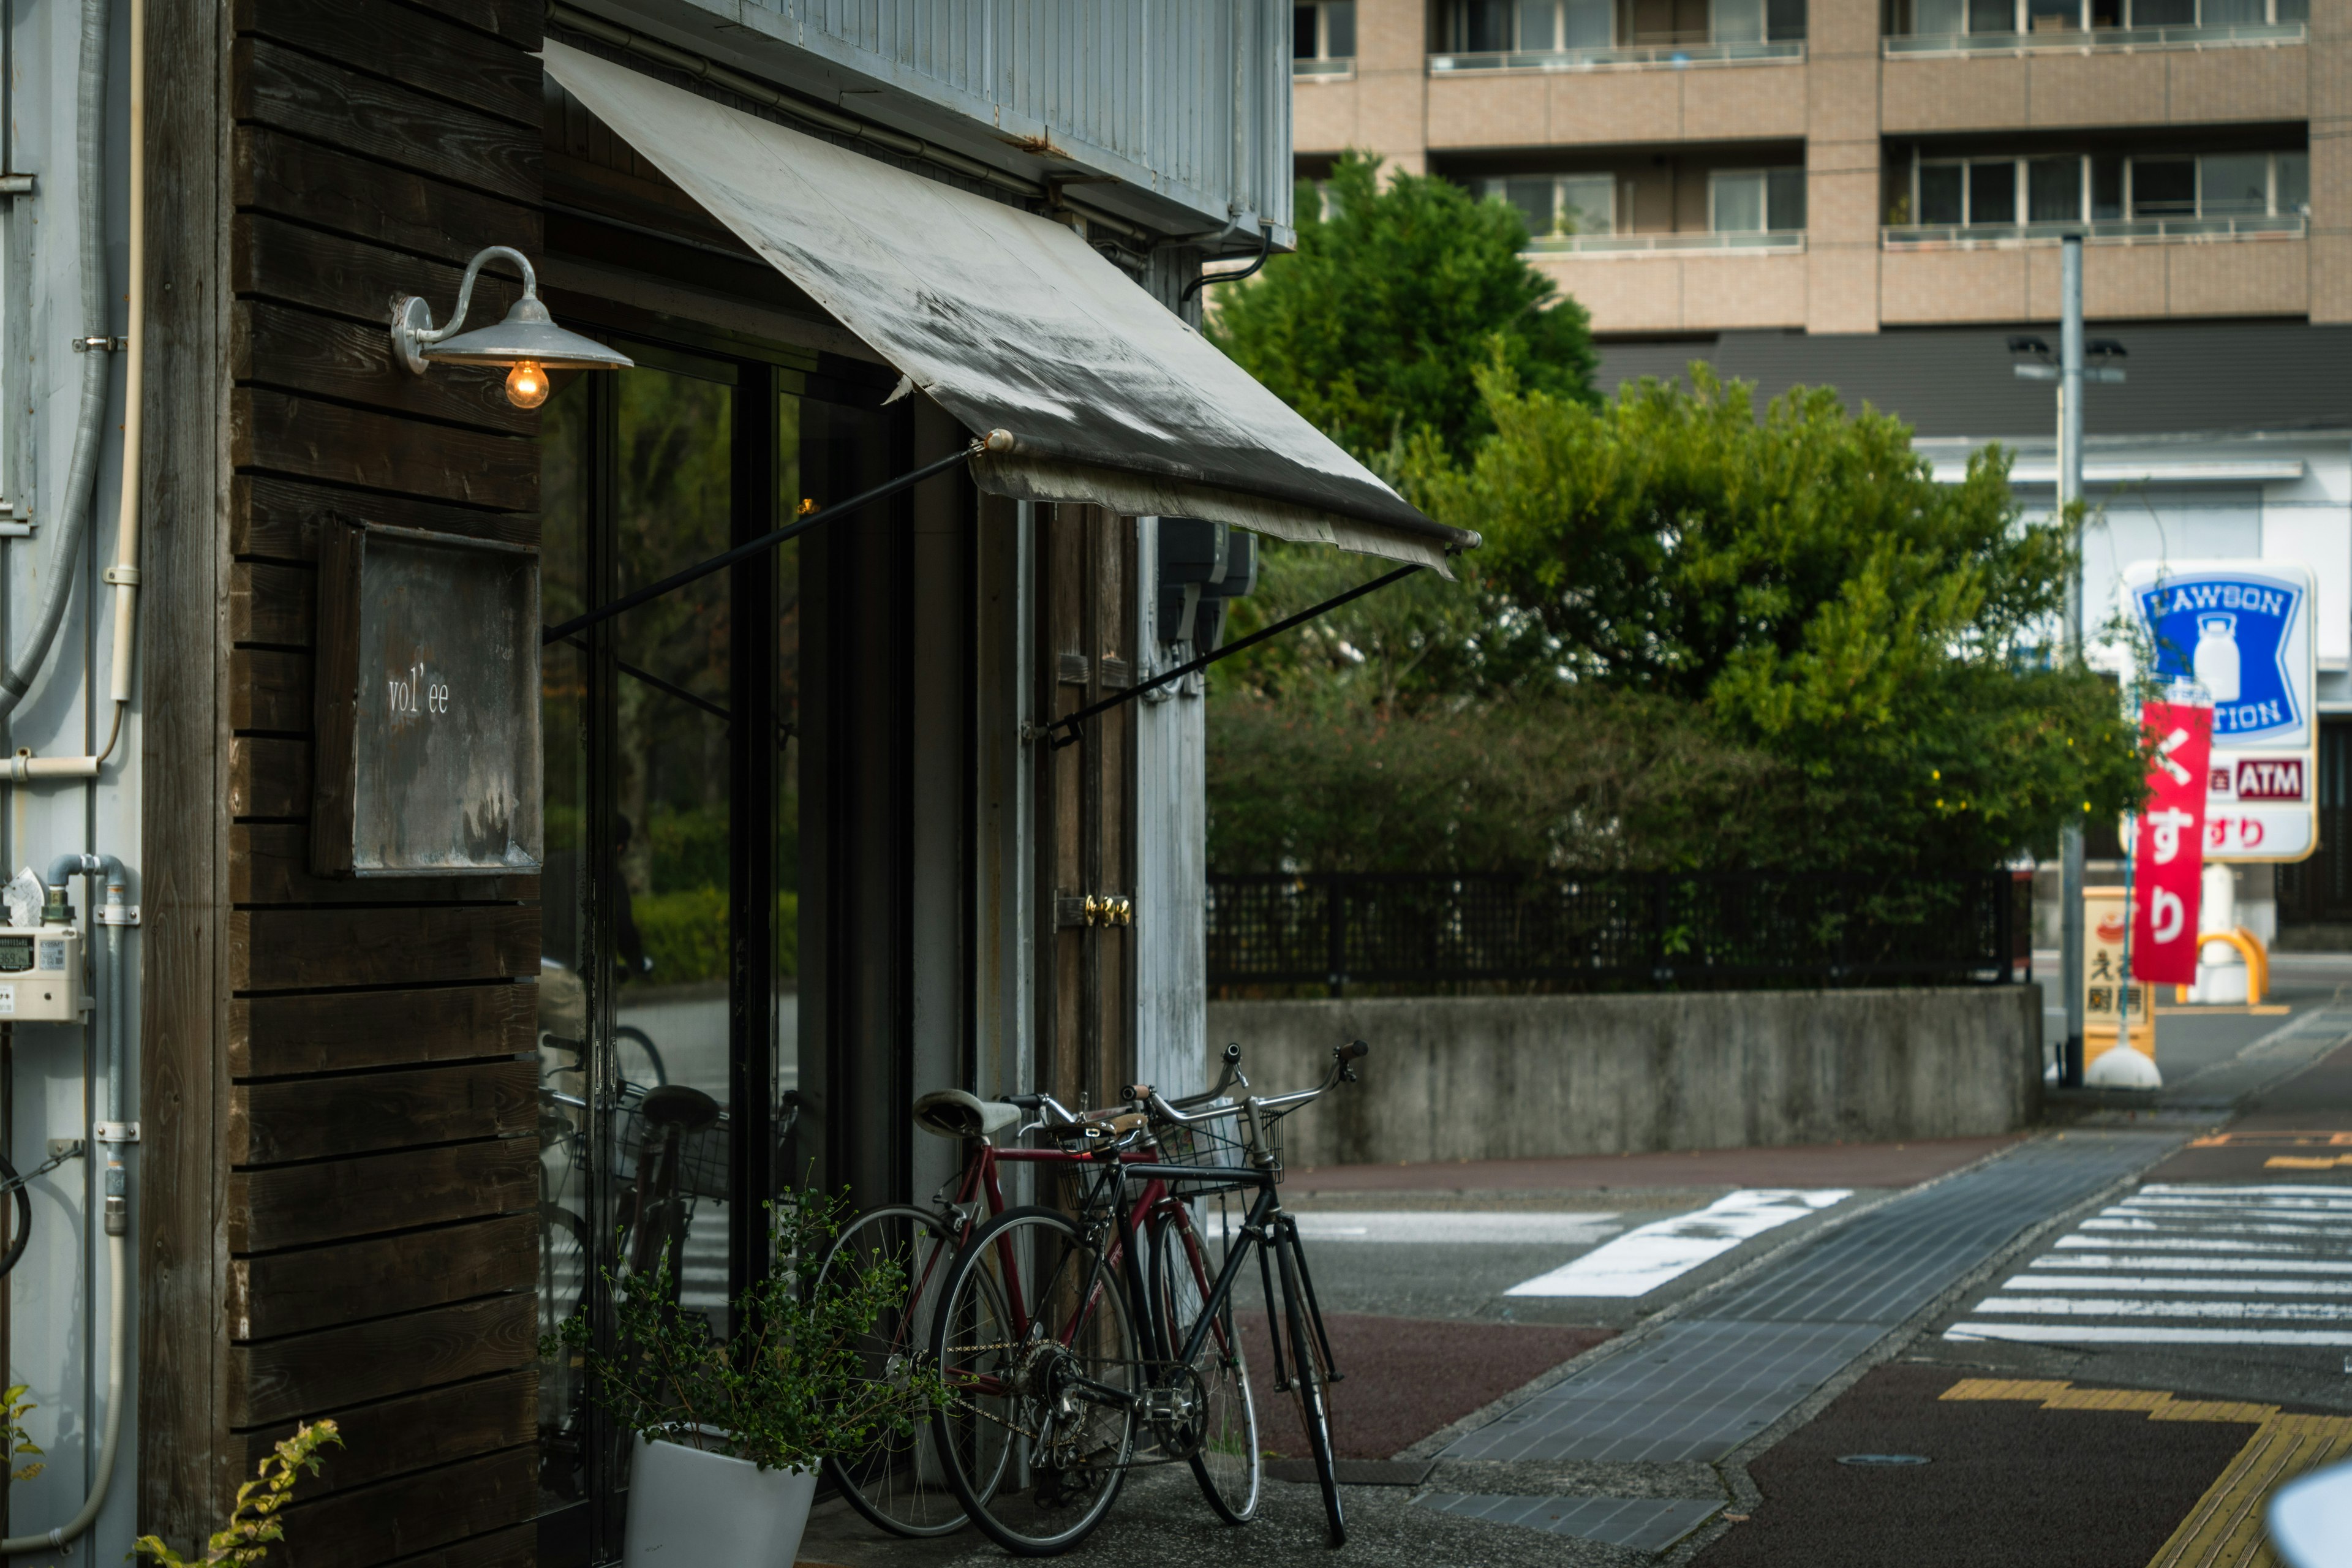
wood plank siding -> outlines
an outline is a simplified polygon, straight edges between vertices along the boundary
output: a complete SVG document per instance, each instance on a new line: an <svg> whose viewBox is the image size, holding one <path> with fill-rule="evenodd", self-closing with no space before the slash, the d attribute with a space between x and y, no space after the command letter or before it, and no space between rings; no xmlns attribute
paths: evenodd
<svg viewBox="0 0 2352 1568"><path fill-rule="evenodd" d="M394 296L421 292L446 321L464 264L485 245L541 250L541 5L537 0L235 0L227 9L151 2L151 214L148 498L145 1078L140 1523L184 1547L217 1523L226 1494L296 1419L335 1416L348 1441L288 1514L287 1568L520 1568L534 1560L538 1173L535 1000L541 941L535 878L331 881L310 874L312 654L320 520L331 514L535 545L540 469L536 418L507 405L496 373L440 369L420 378L392 363L385 327ZM485 272L467 324L496 321L519 292L513 276Z"/></svg>

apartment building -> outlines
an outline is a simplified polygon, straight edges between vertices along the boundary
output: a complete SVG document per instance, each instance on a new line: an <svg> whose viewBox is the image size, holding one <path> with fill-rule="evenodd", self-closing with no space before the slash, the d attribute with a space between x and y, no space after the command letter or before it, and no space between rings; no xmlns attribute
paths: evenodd
<svg viewBox="0 0 2352 1568"><path fill-rule="evenodd" d="M1295 6L1294 137L1302 180L1352 147L1517 205L1528 218L1530 260L1591 312L1606 385L1706 361L1770 396L1794 384L1823 385L1908 420L1939 472L1958 477L1972 450L1997 440L2019 454L2012 481L2029 511L2054 502L2052 388L2013 373L2034 338L2054 342L2062 235L2084 235L2086 316L2126 379L2090 389L2086 594L2097 620L2131 561L2252 556L2309 564L2318 580L2320 853L2277 877L2277 921L2352 937L2352 0L1327 0ZM2267 927L2270 877L2241 879L2248 915Z"/></svg>
<svg viewBox="0 0 2352 1568"><path fill-rule="evenodd" d="M1351 146L1505 197L1526 210L1540 263L1610 336L1780 328L1837 333L2047 318L2055 311L2059 233L2087 235L2086 298L2093 317L2147 321L2247 317L2352 321L2352 151L2329 137L2352 114L2352 89L2336 80L2352 56L2352 14L2313 0L1328 0L1297 7L1295 137L1303 175Z"/></svg>

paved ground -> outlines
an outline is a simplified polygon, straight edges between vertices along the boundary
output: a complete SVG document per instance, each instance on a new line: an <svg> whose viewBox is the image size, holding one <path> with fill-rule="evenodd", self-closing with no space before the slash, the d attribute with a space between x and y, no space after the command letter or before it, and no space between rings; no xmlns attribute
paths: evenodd
<svg viewBox="0 0 2352 1568"><path fill-rule="evenodd" d="M2160 1017L2161 1097L2058 1096L2041 1136L2015 1140L1295 1172L1289 1184L1347 1380L1334 1400L1342 1455L1402 1461L1359 1473L1408 1484L1348 1486L1354 1537L1339 1560L1381 1564L1785 1563L1825 1565L2061 1563L2127 1568L2252 1563L2261 1495L2295 1468L2352 1447L2352 960L2282 959L2274 989L2291 1011ZM1171 1563L1328 1563L1313 1488L1271 1479L1260 1521L1241 1533L1214 1524L1181 1468L1141 1472L1082 1557L1140 1551ZM889 1542L835 1505L814 1520L803 1561L869 1568L1003 1561L970 1532L934 1542ZM1261 1391L1266 1447L1295 1455L1299 1439L1284 1400ZM1841 1463L1870 1455L1921 1458L1927 1464Z"/></svg>

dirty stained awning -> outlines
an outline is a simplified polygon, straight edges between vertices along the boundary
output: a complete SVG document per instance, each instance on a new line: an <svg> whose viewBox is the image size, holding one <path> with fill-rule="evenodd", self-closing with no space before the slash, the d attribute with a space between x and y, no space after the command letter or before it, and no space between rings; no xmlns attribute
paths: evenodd
<svg viewBox="0 0 2352 1568"><path fill-rule="evenodd" d="M543 46L548 74L721 222L975 434L1002 427L1017 438L1013 453L975 458L972 472L982 489L1018 499L1095 503L1129 514L1188 515L1444 570L1445 553L1477 544L1477 536L1427 519L1065 226L747 114L551 39Z"/></svg>

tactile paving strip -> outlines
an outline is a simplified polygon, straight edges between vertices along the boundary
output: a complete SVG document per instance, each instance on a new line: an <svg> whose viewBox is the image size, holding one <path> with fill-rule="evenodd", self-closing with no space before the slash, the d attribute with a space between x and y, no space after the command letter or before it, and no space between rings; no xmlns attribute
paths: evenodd
<svg viewBox="0 0 2352 1568"><path fill-rule="evenodd" d="M1894 1200L1801 1247L1787 1261L1699 1313L1666 1325L1644 1342L1578 1373L1449 1446L1444 1458L1517 1461L1581 1460L1663 1462L1717 1459L1769 1426L1853 1358L2024 1229L2161 1156L2178 1134L2081 1132L2026 1146L1990 1165Z"/></svg>
<svg viewBox="0 0 2352 1568"><path fill-rule="evenodd" d="M1673 1499L1632 1499L1430 1493L1414 1500L1419 1504L1455 1514L1646 1551L1661 1551L1702 1523L1724 1504L1716 1500Z"/></svg>

